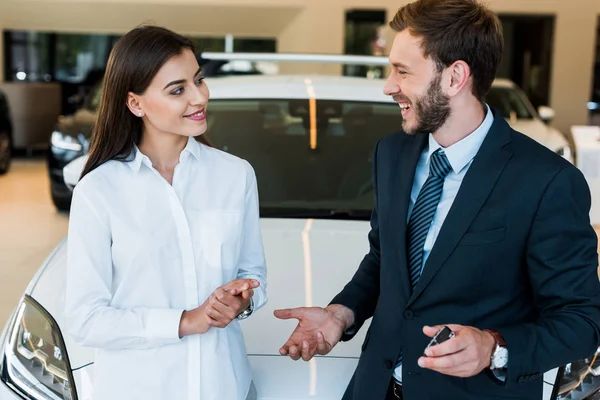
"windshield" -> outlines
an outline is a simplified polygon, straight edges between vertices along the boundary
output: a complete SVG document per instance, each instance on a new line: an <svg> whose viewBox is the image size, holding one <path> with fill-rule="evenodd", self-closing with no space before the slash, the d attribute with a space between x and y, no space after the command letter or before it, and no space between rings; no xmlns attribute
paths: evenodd
<svg viewBox="0 0 600 400"><path fill-rule="evenodd" d="M211 100L207 110L208 129L205 136L212 146L245 159L254 167L257 177L262 217L368 219L373 205L373 190L371 180L371 164L372 152L378 139L401 129L401 113L395 103L382 103L318 100Z"/></svg>
<svg viewBox="0 0 600 400"><path fill-rule="evenodd" d="M492 87L490 91L486 97L486 101L489 105L498 109L505 119L511 119L511 112L514 112L517 119L533 119L530 109L526 103L526 98L514 88L506 87Z"/></svg>

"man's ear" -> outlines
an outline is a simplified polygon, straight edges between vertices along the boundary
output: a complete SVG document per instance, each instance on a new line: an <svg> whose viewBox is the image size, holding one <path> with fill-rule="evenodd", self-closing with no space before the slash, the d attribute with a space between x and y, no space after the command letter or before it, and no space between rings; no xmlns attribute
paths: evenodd
<svg viewBox="0 0 600 400"><path fill-rule="evenodd" d="M447 88L447 95L451 96L451 97L455 96L463 90L468 84L471 77L471 71L469 65L465 62L461 60L455 62L446 69L448 76L449 80L449 84Z"/></svg>

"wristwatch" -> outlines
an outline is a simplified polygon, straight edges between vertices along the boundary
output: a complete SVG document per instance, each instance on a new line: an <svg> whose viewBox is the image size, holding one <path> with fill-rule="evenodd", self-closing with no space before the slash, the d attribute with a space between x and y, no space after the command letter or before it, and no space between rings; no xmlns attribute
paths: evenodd
<svg viewBox="0 0 600 400"><path fill-rule="evenodd" d="M247 318L253 313L254 305L253 298L251 298L250 301L250 303L247 309L241 312L237 317L238 320L243 320Z"/></svg>
<svg viewBox="0 0 600 400"><path fill-rule="evenodd" d="M493 351L491 357L490 369L494 370L506 368L508 361L508 352L507 345L502 336L498 332L490 330L485 330L493 336L496 343Z"/></svg>

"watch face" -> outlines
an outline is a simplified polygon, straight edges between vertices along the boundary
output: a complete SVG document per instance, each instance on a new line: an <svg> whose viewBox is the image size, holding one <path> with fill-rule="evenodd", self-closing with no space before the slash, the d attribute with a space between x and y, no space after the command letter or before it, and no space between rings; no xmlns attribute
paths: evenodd
<svg viewBox="0 0 600 400"><path fill-rule="evenodd" d="M505 368L508 362L508 352L506 348L504 347L498 347L493 357L493 363L495 368Z"/></svg>

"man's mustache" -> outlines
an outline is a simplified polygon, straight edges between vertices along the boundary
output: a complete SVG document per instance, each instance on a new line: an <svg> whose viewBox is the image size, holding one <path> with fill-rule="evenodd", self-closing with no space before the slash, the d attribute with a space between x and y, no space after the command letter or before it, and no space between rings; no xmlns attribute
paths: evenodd
<svg viewBox="0 0 600 400"><path fill-rule="evenodd" d="M392 97L394 101L398 103L401 102L405 102L410 104L410 103L409 99L405 98L406 97L398 96L397 95Z"/></svg>

